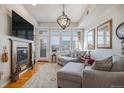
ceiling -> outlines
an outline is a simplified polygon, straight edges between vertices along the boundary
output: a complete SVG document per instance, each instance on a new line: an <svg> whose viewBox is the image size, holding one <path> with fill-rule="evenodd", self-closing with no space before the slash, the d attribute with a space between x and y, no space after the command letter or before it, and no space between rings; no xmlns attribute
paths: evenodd
<svg viewBox="0 0 124 93"><path fill-rule="evenodd" d="M37 22L56 22L56 21L59 15L60 16L62 13L62 4L38 4L35 6L31 4L23 4L23 5L28 12L35 18ZM83 13L87 7L89 5L85 4L65 4L65 14L67 14L69 18L70 18L72 22L79 22L80 19L83 14Z"/></svg>
<svg viewBox="0 0 124 93"><path fill-rule="evenodd" d="M99 23L103 20L102 19L104 20L105 19L101 17L106 17L107 19L107 15L106 15L109 11L110 10L117 5L115 4L97 4L94 6L95 5L90 6L94 8L88 10L91 10L89 14L84 17L82 21L81 19L81 23L77 26L87 29L95 26L93 25ZM109 19L112 17L108 18Z"/></svg>

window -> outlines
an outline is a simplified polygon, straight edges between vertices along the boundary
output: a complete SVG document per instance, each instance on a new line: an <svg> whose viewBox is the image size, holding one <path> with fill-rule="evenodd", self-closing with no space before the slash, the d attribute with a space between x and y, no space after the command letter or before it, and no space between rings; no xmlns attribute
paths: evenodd
<svg viewBox="0 0 124 93"><path fill-rule="evenodd" d="M61 54L63 52L67 54L70 52L71 48L71 32L69 31L63 31L62 33L61 46Z"/></svg>
<svg viewBox="0 0 124 93"><path fill-rule="evenodd" d="M76 49L80 49L81 47L81 32L79 31L73 31L72 34L72 43L71 41L72 45L71 43L72 49L72 50Z"/></svg>
<svg viewBox="0 0 124 93"><path fill-rule="evenodd" d="M37 32L37 37L40 38L40 48L39 52L40 51L39 53L40 57L44 57L53 52L56 52L61 54L62 55L69 55L70 53L70 51L72 51L76 49L77 51L77 49L81 49L81 30L63 30L65 31L61 30L50 30L52 31L44 30L39 30L38 34Z"/></svg>
<svg viewBox="0 0 124 93"><path fill-rule="evenodd" d="M58 31L52 31L51 34L51 40L50 38L51 46L51 50L52 52L57 51L61 50L60 49L60 32Z"/></svg>
<svg viewBox="0 0 124 93"><path fill-rule="evenodd" d="M43 30L39 31L39 34L44 36L48 36L48 31L41 31Z"/></svg>
<svg viewBox="0 0 124 93"><path fill-rule="evenodd" d="M73 30L63 31L57 30L55 31L51 31L50 38L50 42L51 46L50 44L51 49L51 53L52 52L56 51L62 54L63 55L68 55L69 54L71 50L80 49L81 49L81 31L71 31Z"/></svg>

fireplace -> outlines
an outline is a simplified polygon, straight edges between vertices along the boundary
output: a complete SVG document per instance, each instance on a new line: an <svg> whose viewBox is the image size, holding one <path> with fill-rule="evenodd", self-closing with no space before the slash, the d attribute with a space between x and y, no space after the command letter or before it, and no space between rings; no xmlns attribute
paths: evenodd
<svg viewBox="0 0 124 93"><path fill-rule="evenodd" d="M29 64L28 59L28 47L17 47L16 51L17 49L17 60L16 64L20 66L21 70L22 71L27 68Z"/></svg>
<svg viewBox="0 0 124 93"><path fill-rule="evenodd" d="M20 40L10 39L11 43L11 77L10 77L12 82L13 82L19 79L19 78L20 72L21 74L24 70L31 69L33 67L32 58L32 42L25 40Z"/></svg>

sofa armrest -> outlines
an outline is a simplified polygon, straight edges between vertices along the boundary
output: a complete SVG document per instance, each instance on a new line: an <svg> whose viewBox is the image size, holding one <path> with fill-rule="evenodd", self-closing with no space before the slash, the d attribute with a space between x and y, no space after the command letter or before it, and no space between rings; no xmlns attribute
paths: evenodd
<svg viewBox="0 0 124 93"><path fill-rule="evenodd" d="M95 88L99 87L103 88L112 87L124 87L124 72L107 72L103 71L91 70L83 70L82 86L83 87L93 88L97 87Z"/></svg>

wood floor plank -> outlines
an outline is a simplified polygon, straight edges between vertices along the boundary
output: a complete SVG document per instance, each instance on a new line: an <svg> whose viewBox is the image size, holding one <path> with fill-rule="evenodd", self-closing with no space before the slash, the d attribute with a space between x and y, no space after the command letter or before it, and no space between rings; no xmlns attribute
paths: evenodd
<svg viewBox="0 0 124 93"><path fill-rule="evenodd" d="M39 71L39 67L40 68L46 63L48 62L36 62L36 63L33 68L34 69L31 69L27 71L19 77L21 78L15 82L11 82L3 88L20 88L32 77L35 73Z"/></svg>

